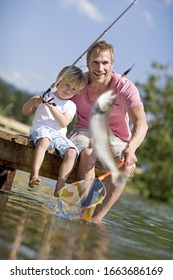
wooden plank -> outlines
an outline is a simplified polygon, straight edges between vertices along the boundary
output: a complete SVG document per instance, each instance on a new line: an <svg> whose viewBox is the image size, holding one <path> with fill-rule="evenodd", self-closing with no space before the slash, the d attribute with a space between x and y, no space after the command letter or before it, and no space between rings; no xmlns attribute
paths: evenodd
<svg viewBox="0 0 173 280"><path fill-rule="evenodd" d="M21 170L26 172L30 172L32 155L34 147L33 146L28 140L28 138L20 135L14 135L7 132L1 131L0 132L0 165L15 169ZM46 152L44 160L42 166L40 170L40 176L42 176L56 180L57 180L59 168L62 162L62 160L58 153L54 150L48 152ZM74 171L71 177L71 180L76 180L76 174L75 176L76 171Z"/></svg>
<svg viewBox="0 0 173 280"><path fill-rule="evenodd" d="M31 167L31 162L33 150L34 148L32 144L31 144L26 136L18 135L11 134L11 133L0 130L0 166L23 171L30 173ZM50 150L52 151L46 152L44 160L40 170L40 176L46 177L55 180L57 180L58 175L60 166L62 162L61 158L56 150ZM71 173L69 177L67 182L69 183L77 181L77 165ZM96 175L98 176L104 172L103 168L97 167L96 170Z"/></svg>
<svg viewBox="0 0 173 280"><path fill-rule="evenodd" d="M5 130L12 130L12 133L20 132L21 133L27 135L29 134L30 126L27 125L18 121L7 117L2 115L0 115L0 124L2 128L3 126Z"/></svg>
<svg viewBox="0 0 173 280"><path fill-rule="evenodd" d="M18 134L14 134L3 130L0 130L0 139L1 141L6 140L10 142L19 143L19 144L32 146L29 142L28 137L23 135Z"/></svg>
<svg viewBox="0 0 173 280"><path fill-rule="evenodd" d="M5 174L1 176L1 173L0 176L0 187L1 191L6 190L11 190L11 189L13 182L16 172L16 170L12 169L7 169L9 170L5 170L7 171L6 174Z"/></svg>

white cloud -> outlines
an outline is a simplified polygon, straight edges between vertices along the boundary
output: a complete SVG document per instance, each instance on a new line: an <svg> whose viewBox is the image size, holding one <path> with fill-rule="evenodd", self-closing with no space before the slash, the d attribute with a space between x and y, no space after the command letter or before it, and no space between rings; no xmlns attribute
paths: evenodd
<svg viewBox="0 0 173 280"><path fill-rule="evenodd" d="M64 7L68 8L72 6L75 6L73 7L77 8L78 13L83 14L90 18L92 20L96 22L101 22L105 19L104 15L101 14L95 5L88 0L61 0L61 4L62 3Z"/></svg>
<svg viewBox="0 0 173 280"><path fill-rule="evenodd" d="M27 88L27 83L25 79L22 75L18 70L13 71L15 72L5 71L0 71L0 77L6 81L6 82L10 83L18 88Z"/></svg>
<svg viewBox="0 0 173 280"><path fill-rule="evenodd" d="M152 15L147 11L146 10L142 12L143 16L149 27L153 27L153 23L154 24Z"/></svg>
<svg viewBox="0 0 173 280"><path fill-rule="evenodd" d="M30 90L30 85L32 84L33 87L33 84L41 84L42 80L42 79L40 76L33 72L29 73L25 79L25 77L21 72L17 70L11 71L5 70L7 71L1 70L0 71L0 78L1 78L5 81L13 85L19 89L28 90Z"/></svg>
<svg viewBox="0 0 173 280"><path fill-rule="evenodd" d="M42 79L40 75L36 73L32 72L30 73L29 74L29 75L34 82L36 82L41 83L42 81Z"/></svg>

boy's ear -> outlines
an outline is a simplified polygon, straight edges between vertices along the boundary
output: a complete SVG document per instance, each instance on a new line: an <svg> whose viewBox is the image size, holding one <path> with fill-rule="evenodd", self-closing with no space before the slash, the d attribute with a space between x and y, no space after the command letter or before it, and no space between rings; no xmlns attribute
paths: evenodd
<svg viewBox="0 0 173 280"><path fill-rule="evenodd" d="M51 84L50 88L54 88L56 86L56 82L55 82Z"/></svg>
<svg viewBox="0 0 173 280"><path fill-rule="evenodd" d="M57 83L55 83L55 87L57 88L60 84L59 82Z"/></svg>

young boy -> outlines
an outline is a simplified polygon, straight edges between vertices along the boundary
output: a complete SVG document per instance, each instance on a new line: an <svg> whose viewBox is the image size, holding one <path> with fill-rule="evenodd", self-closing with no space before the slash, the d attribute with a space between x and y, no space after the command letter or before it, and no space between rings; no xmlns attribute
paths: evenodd
<svg viewBox="0 0 173 280"><path fill-rule="evenodd" d="M29 99L24 105L22 111L23 115L29 115L35 111L34 120L33 118L32 126L30 130L29 139L33 141L35 147L32 159L31 168L31 172L28 185L32 188L41 183L41 179L39 177L39 171L43 162L46 150L57 149L63 160L62 164L59 170L58 180L57 181L54 192L54 196L58 196L58 192L64 185L74 165L78 152L76 147L66 136L68 124L71 122L76 112L76 105L69 99L82 90L86 84L82 71L78 67L74 66L73 67L67 66L62 69L59 74L56 81L58 81L56 92L49 92L49 94L43 92ZM46 96L48 100L46 102Z"/></svg>

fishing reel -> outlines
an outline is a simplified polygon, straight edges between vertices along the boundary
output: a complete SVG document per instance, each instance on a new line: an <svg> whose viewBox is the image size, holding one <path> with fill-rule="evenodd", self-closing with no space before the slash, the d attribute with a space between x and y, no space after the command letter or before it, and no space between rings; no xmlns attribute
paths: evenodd
<svg viewBox="0 0 173 280"><path fill-rule="evenodd" d="M42 101L42 103L46 104L45 103L55 106L57 105L53 102L52 102L54 99L54 97L51 97L49 93L51 89L49 90L48 90L44 92L43 93L41 97Z"/></svg>

